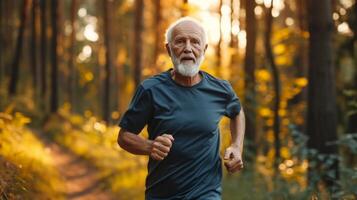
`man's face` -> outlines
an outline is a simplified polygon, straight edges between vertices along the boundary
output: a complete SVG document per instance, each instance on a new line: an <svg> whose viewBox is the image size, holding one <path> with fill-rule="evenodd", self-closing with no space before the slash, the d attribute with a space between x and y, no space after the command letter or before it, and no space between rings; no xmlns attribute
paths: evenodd
<svg viewBox="0 0 357 200"><path fill-rule="evenodd" d="M202 29L193 22L182 22L173 28L172 33L172 41L167 46L168 51L171 57L175 67L183 75L188 76L192 76L198 72L200 64L203 60L205 51L207 47L203 38L204 34Z"/></svg>

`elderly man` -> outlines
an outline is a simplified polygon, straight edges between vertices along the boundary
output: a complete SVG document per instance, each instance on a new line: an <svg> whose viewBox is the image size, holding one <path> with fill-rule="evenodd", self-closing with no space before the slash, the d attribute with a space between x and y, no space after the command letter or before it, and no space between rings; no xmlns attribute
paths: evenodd
<svg viewBox="0 0 357 200"><path fill-rule="evenodd" d="M206 32L199 22L191 18L186 17L178 20L169 27L166 33L166 49L173 63L173 68L143 81L138 87L128 109L121 119L119 125L121 129L119 133L118 140L120 147L133 154L149 156L148 171L145 196L147 200L181 200L185 199L216 200L221 199L221 188L222 170L219 152L220 144L219 122L223 115L230 118L231 144L226 150L224 157L227 170L233 173L243 168L242 155L245 124L244 114L239 100L228 81L218 79L207 73L199 70L207 47ZM149 135L148 140L138 135L146 124Z"/></svg>

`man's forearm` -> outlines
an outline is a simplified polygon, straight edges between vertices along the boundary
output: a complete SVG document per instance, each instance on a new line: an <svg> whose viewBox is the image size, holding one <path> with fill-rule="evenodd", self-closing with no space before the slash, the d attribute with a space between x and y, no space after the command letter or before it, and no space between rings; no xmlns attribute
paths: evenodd
<svg viewBox="0 0 357 200"><path fill-rule="evenodd" d="M231 132L232 142L231 146L234 146L239 148L242 154L243 149L243 145L245 130L245 117L244 113L243 108L242 108L239 114L233 119L231 119L230 124L230 128Z"/></svg>
<svg viewBox="0 0 357 200"><path fill-rule="evenodd" d="M127 131L123 129L121 129L119 133L118 139L118 143L120 147L129 152L138 155L149 155L151 151L153 143L153 141L146 139L138 135Z"/></svg>

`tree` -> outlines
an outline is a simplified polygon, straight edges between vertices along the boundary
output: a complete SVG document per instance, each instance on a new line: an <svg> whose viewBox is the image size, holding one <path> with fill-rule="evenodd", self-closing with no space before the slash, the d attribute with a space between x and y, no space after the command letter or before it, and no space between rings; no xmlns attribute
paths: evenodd
<svg viewBox="0 0 357 200"><path fill-rule="evenodd" d="M336 100L335 77L333 57L332 34L333 36L333 22L331 13L331 5L329 1L317 0L315 1L308 1L308 11L309 15L308 22L308 29L310 33L309 42L309 62L308 79L309 83L308 90L307 128L307 133L309 137L308 146L311 148L315 149L320 153L329 155L333 154L337 154L337 146L329 146L328 143L337 139L337 117ZM332 187L338 178L338 162L336 158L332 165L325 169L327 171L331 171L336 180L331 179L327 176L323 176L322 180L332 192ZM321 170L323 163L315 159L312 162L318 162L316 167L310 166L309 169L309 179L311 184L314 184L312 177L312 175Z"/></svg>
<svg viewBox="0 0 357 200"><path fill-rule="evenodd" d="M46 61L47 43L46 24L47 26L46 7L46 0L40 0L41 18L41 47L40 66L41 66L40 69L41 84L40 93L41 98L44 99L45 97L47 85L47 74Z"/></svg>
<svg viewBox="0 0 357 200"><path fill-rule="evenodd" d="M134 66L134 77L135 85L137 86L140 84L141 80L141 76L142 54L141 49L142 51L142 39L141 35L143 28L143 11L144 7L143 0L136 0L135 3L135 11L134 38L133 45L134 43L134 54L133 58L134 58L133 62Z"/></svg>
<svg viewBox="0 0 357 200"><path fill-rule="evenodd" d="M245 2L246 18L245 16L246 22L246 29L247 41L244 64L245 80L245 89L246 93L245 98L246 107L245 107L247 115L247 119L246 134L248 139L254 144L255 138L255 124L256 112L255 108L256 106L255 77L255 70L256 66L255 61L256 37L257 33L256 32L256 19L254 11L256 5L255 1L246 0ZM256 148L252 148L253 151Z"/></svg>
<svg viewBox="0 0 357 200"><path fill-rule="evenodd" d="M11 67L11 75L8 90L9 95L12 96L16 94L16 92L19 76L19 66L21 58L23 42L23 38L25 29L25 25L27 21L28 17L30 2L29 0L24 0L23 5L21 11L20 25L18 35L17 37L15 50L13 60Z"/></svg>
<svg viewBox="0 0 357 200"><path fill-rule="evenodd" d="M51 46L51 76L50 74L51 79L50 104L50 112L52 113L56 113L58 109L58 65L57 60L58 56L57 54L58 34L58 0L53 0L51 3L51 24L52 36L51 41L52 39Z"/></svg>
<svg viewBox="0 0 357 200"><path fill-rule="evenodd" d="M161 12L161 0L153 0L154 5L155 9L154 17L155 23L155 31L154 56L154 64L156 63L158 56L162 50L162 47L160 46L163 46L161 40L161 23L162 19Z"/></svg>
<svg viewBox="0 0 357 200"><path fill-rule="evenodd" d="M111 27L110 20L111 20L109 15L111 4L110 6L110 1L106 0L104 1L103 2L103 13L104 17L103 21L104 29L104 35L105 55L105 68L104 89L103 110L103 119L107 122L109 122L110 116L110 77L112 65L112 60L110 44L111 40L110 27Z"/></svg>
<svg viewBox="0 0 357 200"><path fill-rule="evenodd" d="M219 13L219 31L220 33L219 40L217 44L216 57L217 60L216 65L216 75L219 76L221 75L221 64L222 66L221 60L222 58L221 53L222 37L222 26L221 28L222 16L221 9L223 4L223 0L219 0L218 15Z"/></svg>
<svg viewBox="0 0 357 200"><path fill-rule="evenodd" d="M30 46L29 50L31 62L32 77L33 79L33 85L35 97L37 97L38 85L38 79L37 52L37 27L38 0L33 0L32 3L32 10L31 8L32 20L31 33Z"/></svg>
<svg viewBox="0 0 357 200"><path fill-rule="evenodd" d="M78 5L78 1L76 0L72 0L71 5L70 21L72 29L70 36L70 43L69 62L68 60L69 66L68 85L68 98L71 105L72 112L75 107L75 91L74 93L76 86L76 78L75 59L75 45L76 39L75 41L76 28L75 24L76 18L77 9Z"/></svg>
<svg viewBox="0 0 357 200"><path fill-rule="evenodd" d="M276 158L274 163L275 165L275 169L278 169L278 165L280 161L280 150L281 146L280 141L280 119L279 115L280 101L280 82L279 73L277 67L275 63L274 57L272 49L271 42L272 27L273 21L272 10L274 5L273 4L274 0L271 0L271 2L270 7L266 9L266 25L265 38L264 42L266 55L272 72L274 84L274 93L275 91L274 106L273 108L274 112L274 122L273 126L274 132L274 138L275 154Z"/></svg>

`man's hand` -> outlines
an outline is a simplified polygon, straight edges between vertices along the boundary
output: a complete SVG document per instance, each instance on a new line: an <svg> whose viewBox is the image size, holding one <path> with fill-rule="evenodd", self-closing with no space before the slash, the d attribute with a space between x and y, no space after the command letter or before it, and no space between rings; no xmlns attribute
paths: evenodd
<svg viewBox="0 0 357 200"><path fill-rule="evenodd" d="M156 160L163 160L168 154L171 148L172 144L172 143L174 140L173 136L172 135L164 134L163 135L156 137L152 144L152 148L150 153L150 157Z"/></svg>
<svg viewBox="0 0 357 200"><path fill-rule="evenodd" d="M224 164L228 171L228 172L233 173L234 173L242 169L243 167L242 154L240 148L233 146L231 146L227 148L225 152L224 159L225 160Z"/></svg>

